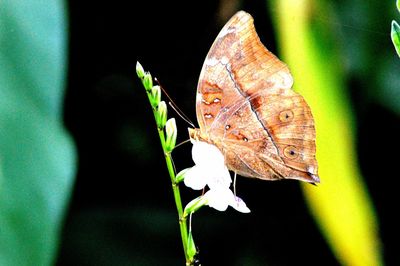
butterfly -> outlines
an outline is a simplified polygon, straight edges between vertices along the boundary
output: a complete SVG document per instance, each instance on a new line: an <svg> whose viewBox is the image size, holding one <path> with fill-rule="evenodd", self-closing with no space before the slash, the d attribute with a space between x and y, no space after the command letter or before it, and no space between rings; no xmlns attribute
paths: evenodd
<svg viewBox="0 0 400 266"><path fill-rule="evenodd" d="M238 11L224 26L213 43L205 59L199 78L196 99L196 111L199 128L188 130L191 138L215 145L224 155L226 165L229 169L242 176L268 180L295 179L317 184L319 180L317 169L314 120L310 108L303 97L292 90L293 79L287 66L268 50L261 42L256 32L252 16L244 11Z"/></svg>

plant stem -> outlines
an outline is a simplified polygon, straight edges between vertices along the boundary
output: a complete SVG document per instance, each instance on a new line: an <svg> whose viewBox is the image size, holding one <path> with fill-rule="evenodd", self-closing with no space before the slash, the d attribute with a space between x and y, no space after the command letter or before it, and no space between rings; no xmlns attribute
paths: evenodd
<svg viewBox="0 0 400 266"><path fill-rule="evenodd" d="M170 176L172 185L172 188L176 205L177 210L178 212L180 229L181 233L182 242L186 260L187 262L189 259L187 255L187 248L188 234L186 222L186 218L183 217L183 209L181 201L180 191L179 186L175 181L175 172L172 161L171 155L170 153L165 151L165 137L164 132L162 129L158 129L158 131L160 139L163 149L167 166L168 172Z"/></svg>
<svg viewBox="0 0 400 266"><path fill-rule="evenodd" d="M165 120L162 124L162 119L158 118L160 110L156 110L161 106L156 104L160 104L160 98L157 102L157 98L151 93L154 93L152 83L151 77L149 73L145 73L141 65L137 62L137 68L136 68L138 76L141 79L142 83L146 90L147 95L152 107L153 113L156 123L158 132L166 163L172 186L176 207L178 213L180 230L184 252L186 263L186 265L192 265L192 259L188 254L188 233L186 221L186 217L183 216L183 209L182 205L180 192L179 185L176 181L176 176L172 158L171 155L171 148L167 149L165 133L164 134ZM155 98L156 98L156 102L154 102Z"/></svg>

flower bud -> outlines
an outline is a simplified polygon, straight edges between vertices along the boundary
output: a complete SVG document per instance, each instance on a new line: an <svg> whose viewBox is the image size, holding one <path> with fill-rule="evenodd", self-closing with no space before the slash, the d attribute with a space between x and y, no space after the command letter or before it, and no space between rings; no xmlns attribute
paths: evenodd
<svg viewBox="0 0 400 266"><path fill-rule="evenodd" d="M143 78L145 74L145 72L142 66L139 62L138 60L136 66L136 71L137 75L140 79L144 79Z"/></svg>
<svg viewBox="0 0 400 266"><path fill-rule="evenodd" d="M207 205L208 202L206 198L202 196L199 196L188 203L185 208L183 214L183 218L185 218L189 215L195 212L202 207L202 206Z"/></svg>
<svg viewBox="0 0 400 266"><path fill-rule="evenodd" d="M194 257L197 253L196 247L194 242L191 230L190 230L188 235L187 248L187 254L189 258L194 258Z"/></svg>
<svg viewBox="0 0 400 266"><path fill-rule="evenodd" d="M151 74L149 72L145 72L144 75L143 79L142 80L143 86L145 87L146 91L150 91L153 86L153 83Z"/></svg>
<svg viewBox="0 0 400 266"><path fill-rule="evenodd" d="M160 129L164 128L165 125L167 120L167 107L165 102L164 101L160 101L157 108L156 113L156 123L158 128Z"/></svg>
<svg viewBox="0 0 400 266"><path fill-rule="evenodd" d="M166 132L166 144L165 142L166 147L166 151L170 152L171 151L174 149L176 142L177 134L177 130L175 118L172 118L167 121L165 126Z"/></svg>
<svg viewBox="0 0 400 266"><path fill-rule="evenodd" d="M150 95L150 102L153 108L156 108L160 102L161 98L161 93L160 86L156 85L151 88Z"/></svg>
<svg viewBox="0 0 400 266"><path fill-rule="evenodd" d="M185 176L185 175L187 172L191 167L190 168L186 168L182 170L176 175L175 179L175 183L179 183L184 180Z"/></svg>

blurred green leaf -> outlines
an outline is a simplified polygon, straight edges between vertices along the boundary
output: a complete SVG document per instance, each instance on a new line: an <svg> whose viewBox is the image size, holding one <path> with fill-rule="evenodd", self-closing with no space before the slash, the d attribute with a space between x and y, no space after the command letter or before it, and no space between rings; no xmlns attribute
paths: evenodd
<svg viewBox="0 0 400 266"><path fill-rule="evenodd" d="M400 28L399 24L395 21L393 19L391 26L391 38L394 45L397 53L400 58Z"/></svg>
<svg viewBox="0 0 400 266"><path fill-rule="evenodd" d="M288 64L294 77L295 89L303 95L311 107L315 120L317 136L317 155L321 183L316 187L306 184L302 186L311 211L338 260L344 265L382 265L382 260L376 215L370 198L357 165L354 136L352 131L354 119L346 93L341 58L336 47L331 28L313 19L313 14L323 14L328 17L331 12L327 5L327 1L306 1L287 0L275 2L278 8L276 19L277 30L284 61Z"/></svg>
<svg viewBox="0 0 400 266"><path fill-rule="evenodd" d="M397 0L396 3L397 10L400 12L400 0Z"/></svg>
<svg viewBox="0 0 400 266"><path fill-rule="evenodd" d="M62 125L62 105L65 79L66 53L66 18L64 1L45 0L43 1L3 1L0 10L0 158L2 177L0 187L0 265L49 265L53 264L57 249L61 223L70 194L74 174L75 156L72 142Z"/></svg>

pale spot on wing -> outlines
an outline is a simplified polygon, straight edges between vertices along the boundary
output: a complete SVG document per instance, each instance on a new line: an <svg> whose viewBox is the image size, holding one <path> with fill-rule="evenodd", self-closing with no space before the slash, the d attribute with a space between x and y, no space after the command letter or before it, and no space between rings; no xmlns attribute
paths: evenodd
<svg viewBox="0 0 400 266"><path fill-rule="evenodd" d="M203 99L202 98L202 102L207 105L210 105L210 103Z"/></svg>
<svg viewBox="0 0 400 266"><path fill-rule="evenodd" d="M260 79L260 72L254 72L252 76L253 81L254 80L256 80Z"/></svg>
<svg viewBox="0 0 400 266"><path fill-rule="evenodd" d="M292 76L289 73L285 72L281 72L279 73L282 79L282 85L284 88L288 88L290 89L293 85L293 80Z"/></svg>
<svg viewBox="0 0 400 266"><path fill-rule="evenodd" d="M312 174L317 174L315 172L315 168L312 166L308 166L308 167L307 171Z"/></svg>
<svg viewBox="0 0 400 266"><path fill-rule="evenodd" d="M215 98L213 101L213 103L218 103L222 101L218 98Z"/></svg>
<svg viewBox="0 0 400 266"><path fill-rule="evenodd" d="M224 55L221 59L221 63L224 65L227 65L229 62L229 58L228 58L225 56Z"/></svg>
<svg viewBox="0 0 400 266"><path fill-rule="evenodd" d="M212 58L208 58L206 59L204 64L208 66L214 66L216 65L221 61L214 57L210 57Z"/></svg>
<svg viewBox="0 0 400 266"><path fill-rule="evenodd" d="M218 40L218 38L222 38L228 34L232 33L236 31L236 28L230 27L224 27L220 32L217 38Z"/></svg>
<svg viewBox="0 0 400 266"><path fill-rule="evenodd" d="M196 99L202 101L204 101L203 96L200 92L197 92Z"/></svg>

